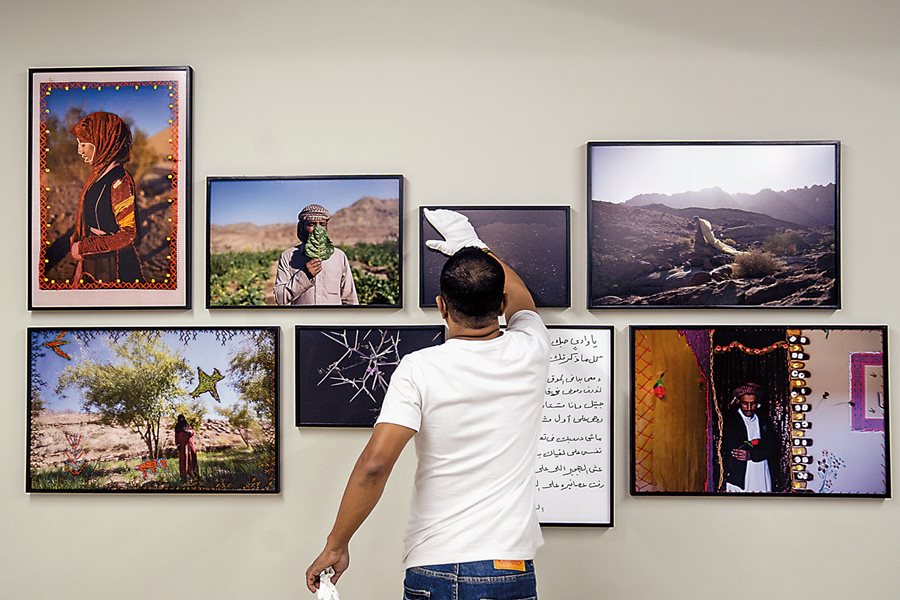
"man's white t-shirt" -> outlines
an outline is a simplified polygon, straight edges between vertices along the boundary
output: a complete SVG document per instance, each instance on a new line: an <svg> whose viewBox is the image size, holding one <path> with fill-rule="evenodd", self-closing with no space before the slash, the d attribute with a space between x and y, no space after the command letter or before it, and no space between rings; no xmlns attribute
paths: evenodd
<svg viewBox="0 0 900 600"><path fill-rule="evenodd" d="M415 443L418 462L405 545L404 567L486 560L530 560L543 541L535 509L535 463L549 363L549 337L546 327L534 311L519 311L513 315L503 336L483 341L451 339L441 345L413 352L402 359L393 375L377 423L392 423L416 430Z"/></svg>

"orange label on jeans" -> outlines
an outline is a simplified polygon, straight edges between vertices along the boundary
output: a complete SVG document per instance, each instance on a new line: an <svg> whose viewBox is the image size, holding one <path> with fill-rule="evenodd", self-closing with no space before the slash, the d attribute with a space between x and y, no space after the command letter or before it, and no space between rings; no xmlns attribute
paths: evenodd
<svg viewBox="0 0 900 600"><path fill-rule="evenodd" d="M524 572L525 570L525 561L521 560L493 560L494 569L499 570L512 570Z"/></svg>

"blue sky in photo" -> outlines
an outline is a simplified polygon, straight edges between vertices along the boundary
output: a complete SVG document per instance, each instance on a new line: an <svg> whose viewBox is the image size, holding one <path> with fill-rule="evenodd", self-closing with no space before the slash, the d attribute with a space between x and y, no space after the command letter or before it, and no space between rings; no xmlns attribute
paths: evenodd
<svg viewBox="0 0 900 600"><path fill-rule="evenodd" d="M591 146L591 199L619 204L641 194L659 193L668 195L717 187L731 194L740 193L754 194L767 188L778 191L835 183L835 146L822 144L704 145L627 145Z"/></svg>
<svg viewBox="0 0 900 600"><path fill-rule="evenodd" d="M239 395L230 384L228 371L229 359L233 352L241 347L248 336L238 335L223 344L216 339L212 331L198 331L197 339L184 345L175 331L164 332L163 338L168 347L182 355L191 369L191 376L187 382L182 382L182 387L190 393L198 384L197 367L201 368L210 375L216 367L225 378L216 385L222 403L217 403L208 392L197 398L205 403L208 418L217 418L216 407L231 406L239 402ZM81 412L82 390L70 385L61 396L55 392L59 377L66 367L77 364L81 360L88 359L101 363L110 363L114 356L109 344L109 338L101 335L85 345L70 332L62 339L69 342L60 348L72 358L68 360L43 347L45 355L37 359L36 368L47 383L47 387L39 391L49 410ZM53 340L60 331L53 331L46 341Z"/></svg>
<svg viewBox="0 0 900 600"><path fill-rule="evenodd" d="M141 85L136 91L133 85L121 85L119 90L99 82L100 90L95 86L82 91L81 86L70 86L69 90L54 88L46 99L46 107L51 111L49 115L56 115L64 122L66 113L72 108L79 108L86 114L99 111L115 113L138 129L151 136L170 126L168 120L172 118L172 110L168 106L174 101L169 96L170 90L165 86L159 86L154 90L152 85Z"/></svg>
<svg viewBox="0 0 900 600"><path fill-rule="evenodd" d="M298 213L307 205L313 203L322 205L333 214L366 196L384 199L398 199L400 183L398 178L367 178L363 179L277 179L255 180L221 180L210 182L209 220L211 224L220 225L239 223L249 223L257 225L296 223Z"/></svg>

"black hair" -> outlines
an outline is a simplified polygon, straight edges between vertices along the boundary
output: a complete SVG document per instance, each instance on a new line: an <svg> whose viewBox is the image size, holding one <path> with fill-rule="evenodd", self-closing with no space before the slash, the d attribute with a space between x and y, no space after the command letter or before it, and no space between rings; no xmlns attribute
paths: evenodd
<svg viewBox="0 0 900 600"><path fill-rule="evenodd" d="M482 327L499 317L505 284L505 275L502 267L497 260L480 249L473 247L464 247L449 258L442 269L440 280L440 291L447 308L454 320L467 327Z"/></svg>
<svg viewBox="0 0 900 600"><path fill-rule="evenodd" d="M175 432L178 433L188 428L188 424L183 414L178 414L177 421L175 427Z"/></svg>

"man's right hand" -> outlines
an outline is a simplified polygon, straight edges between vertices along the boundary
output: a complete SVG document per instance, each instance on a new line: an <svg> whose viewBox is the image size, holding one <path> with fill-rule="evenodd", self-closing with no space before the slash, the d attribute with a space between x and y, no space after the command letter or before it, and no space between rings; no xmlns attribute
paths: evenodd
<svg viewBox="0 0 900 600"><path fill-rule="evenodd" d="M336 584L341 575L346 571L349 566L350 557L348 547L330 548L327 546L306 570L306 584L308 589L315 594L319 587L319 574L323 572L329 566L333 567L335 573L330 580Z"/></svg>
<svg viewBox="0 0 900 600"><path fill-rule="evenodd" d="M474 247L486 249L487 245L480 239L466 216L452 210L440 209L434 210L424 209L424 215L429 222L445 240L429 240L425 242L427 247L447 255L451 256L464 247Z"/></svg>
<svg viewBox="0 0 900 600"><path fill-rule="evenodd" d="M322 270L322 260L318 258L309 260L306 264L306 269L311 277L314 277L319 274Z"/></svg>

